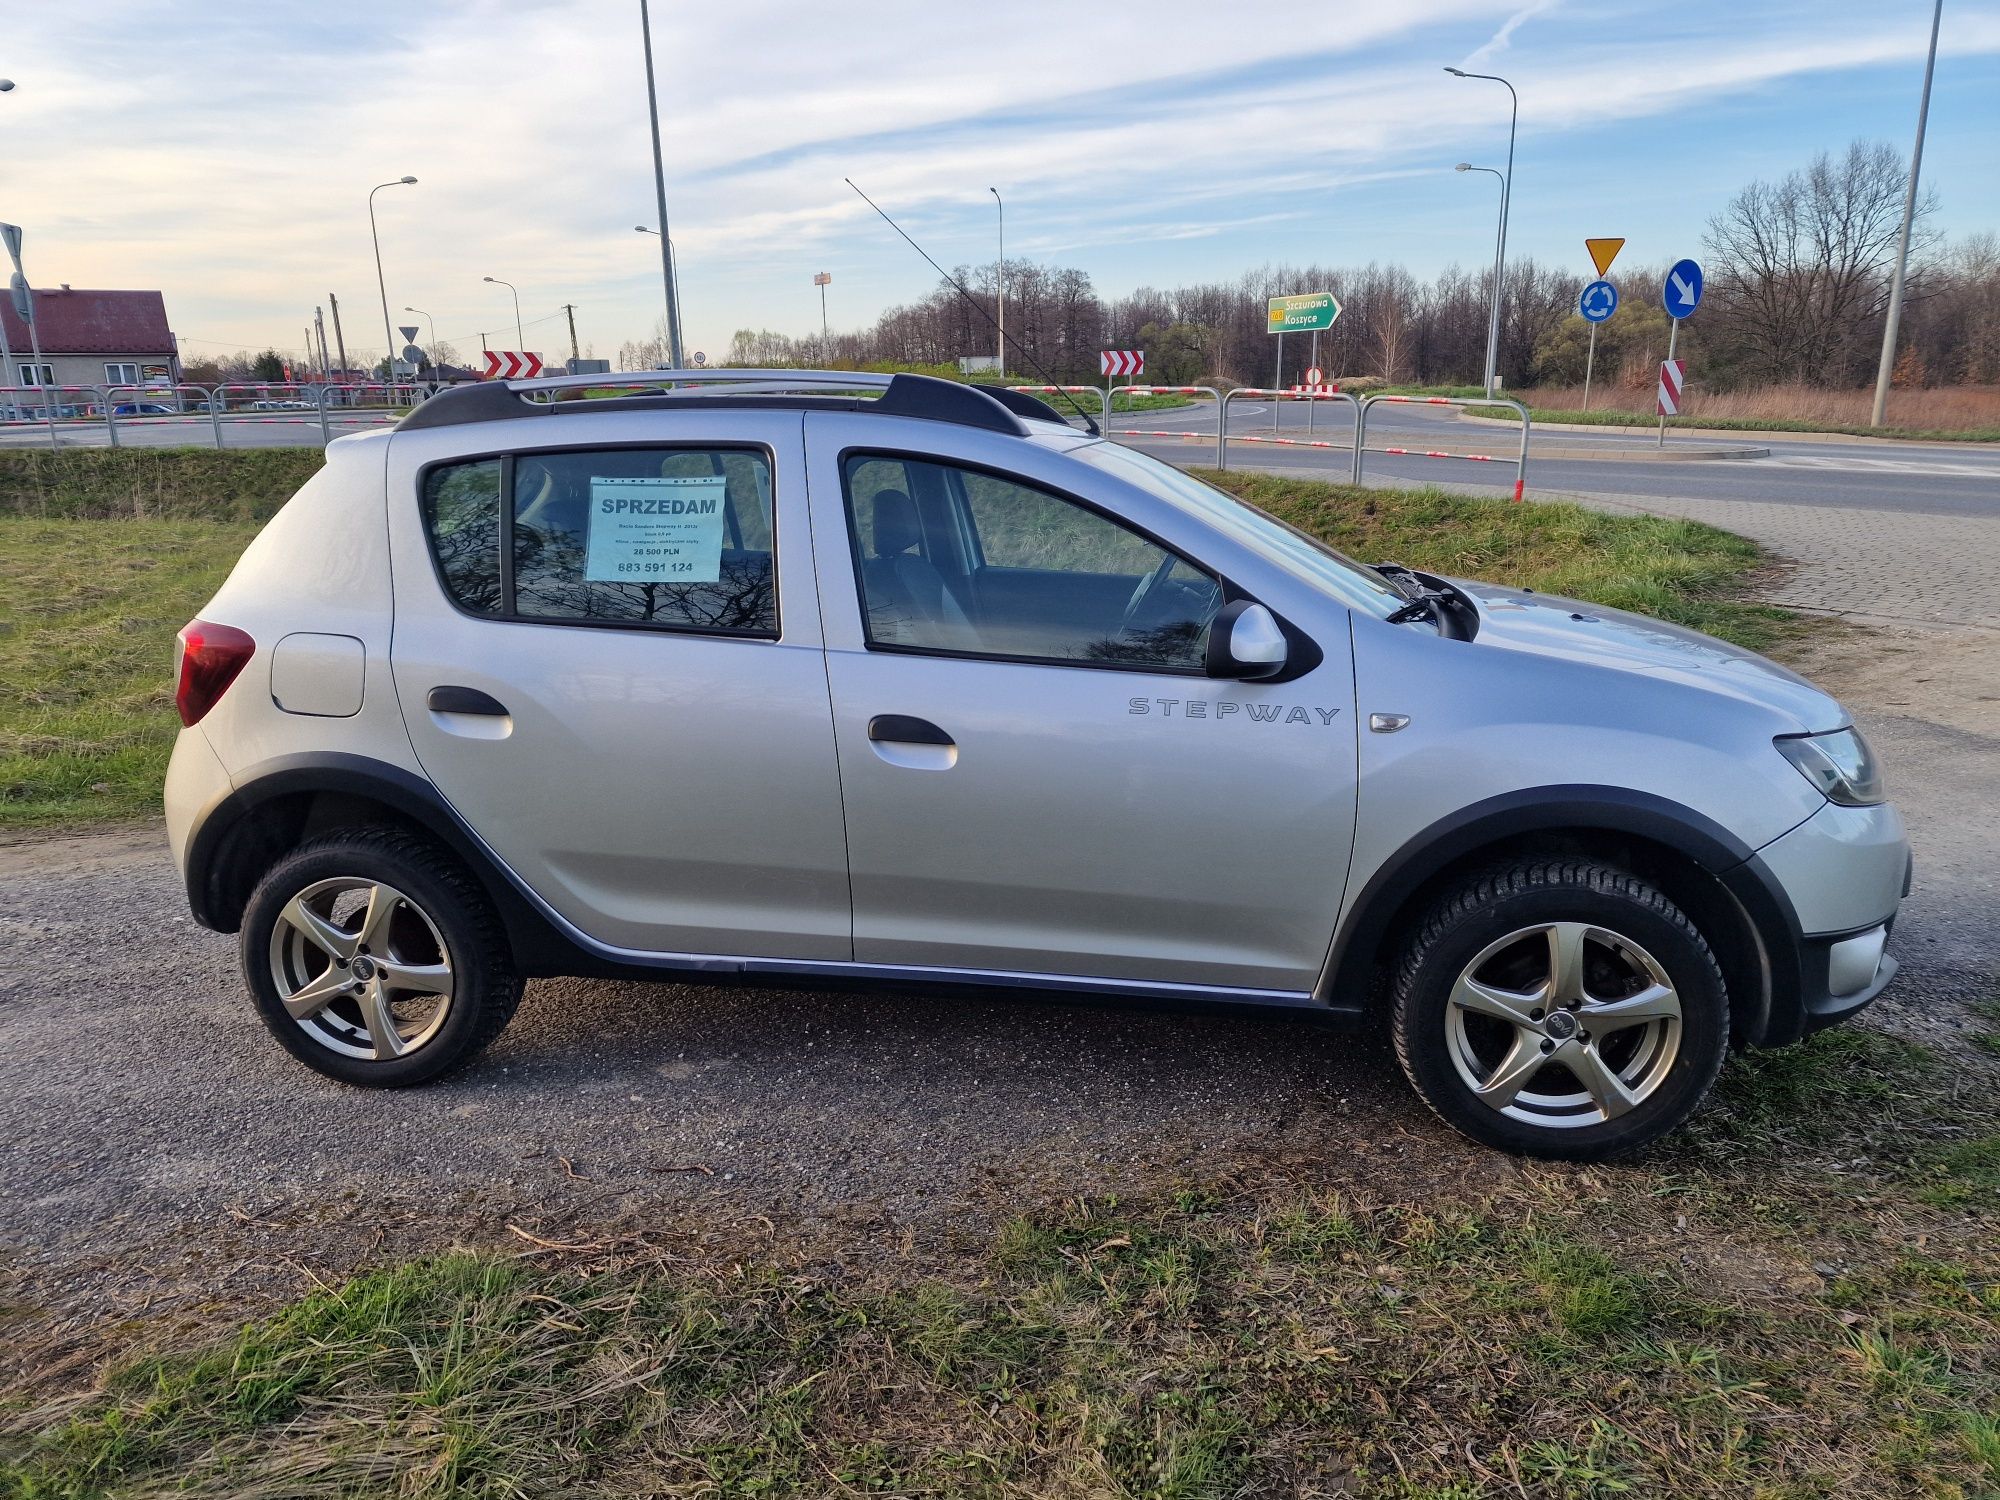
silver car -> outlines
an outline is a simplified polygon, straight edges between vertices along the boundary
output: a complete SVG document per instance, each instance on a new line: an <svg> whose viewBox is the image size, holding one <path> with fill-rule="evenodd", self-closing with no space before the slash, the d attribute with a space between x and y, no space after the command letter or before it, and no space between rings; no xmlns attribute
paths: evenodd
<svg viewBox="0 0 2000 1500"><path fill-rule="evenodd" d="M487 383L444 391L388 431L340 438L181 638L180 735L166 786L169 833L198 921L239 936L254 1005L280 1043L307 1066L354 1085L415 1085L464 1062L500 1033L531 976L576 974L794 986L863 982L1284 1009L1333 1022L1385 1022L1415 1090L1447 1123L1497 1148L1585 1160L1637 1148L1690 1116L1733 1045L1781 1046L1866 1006L1896 970L1885 948L1911 859L1872 755L1838 702L1774 663L1668 624L1535 593L1362 564L1155 459L1073 428L1028 395L901 375L712 371Z"/></svg>

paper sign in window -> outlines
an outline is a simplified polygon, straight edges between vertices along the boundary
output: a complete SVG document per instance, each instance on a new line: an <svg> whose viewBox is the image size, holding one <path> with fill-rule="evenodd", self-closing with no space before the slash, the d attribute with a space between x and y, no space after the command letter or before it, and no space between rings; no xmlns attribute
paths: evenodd
<svg viewBox="0 0 2000 1500"><path fill-rule="evenodd" d="M720 580L727 478L720 476L591 478L585 579L608 583L712 583Z"/></svg>

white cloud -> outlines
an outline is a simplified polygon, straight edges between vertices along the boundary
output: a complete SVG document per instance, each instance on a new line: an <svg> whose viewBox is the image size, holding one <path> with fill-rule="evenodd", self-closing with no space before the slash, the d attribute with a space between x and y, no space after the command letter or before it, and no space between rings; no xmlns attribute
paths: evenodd
<svg viewBox="0 0 2000 1500"><path fill-rule="evenodd" d="M1523 143L1674 113L1696 100L1749 96L1791 77L1862 68L1917 55L1924 29L1870 5L1700 10L1691 29L1729 45L1690 45L1648 6L1609 16L1524 4L1499 24L1479 0L1426 0L1390 7L1154 0L1142 7L974 7L886 0L863 7L655 2L670 201L692 337L713 350L741 323L802 329L817 321L811 272L832 269L837 319L851 324L926 288L930 275L841 183L851 175L947 264L991 257L992 183L1007 195L1010 254L1066 254L1113 293L1157 275L1223 276L1324 243L1353 260L1373 254L1357 204L1382 204L1439 164L1496 149L1506 118L1494 86L1447 78L1443 62L1500 56L1523 94ZM341 295L350 350L377 351L383 334L364 204L369 187L410 172L421 182L377 195L392 309L430 307L444 336L475 350L480 328L512 337L512 303L485 273L519 282L532 344L566 354L559 304L576 302L582 336L604 354L651 324L658 306L657 246L631 229L655 218L636 8L625 0L462 1L425 7L366 0L334 12L299 0L253 8L76 0L11 33L7 67L22 86L0 101L0 215L29 227L29 269L39 282L164 287L176 326L192 338L291 347L329 289ZM2000 53L2000 8L1958 6L1947 20L1947 54ZM1830 111L1829 145L1853 133Z"/></svg>

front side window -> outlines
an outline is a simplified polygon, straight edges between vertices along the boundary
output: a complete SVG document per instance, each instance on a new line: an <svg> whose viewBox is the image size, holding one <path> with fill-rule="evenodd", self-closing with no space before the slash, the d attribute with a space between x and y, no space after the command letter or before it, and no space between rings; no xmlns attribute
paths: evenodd
<svg viewBox="0 0 2000 1500"><path fill-rule="evenodd" d="M847 516L870 645L1084 665L1201 671L1209 626L1224 597L1217 578L1115 520L1068 498L989 473L900 456L855 454L843 466Z"/></svg>
<svg viewBox="0 0 2000 1500"><path fill-rule="evenodd" d="M21 386L51 388L56 383L52 364L21 363L18 367Z"/></svg>
<svg viewBox="0 0 2000 1500"><path fill-rule="evenodd" d="M139 381L138 367L137 363L107 362L104 367L107 385L137 385Z"/></svg>
<svg viewBox="0 0 2000 1500"><path fill-rule="evenodd" d="M778 634L773 547L771 466L765 454L748 450L631 449L520 454L433 469L424 478L424 515L441 578L456 604L472 613L515 619L663 627L773 637Z"/></svg>

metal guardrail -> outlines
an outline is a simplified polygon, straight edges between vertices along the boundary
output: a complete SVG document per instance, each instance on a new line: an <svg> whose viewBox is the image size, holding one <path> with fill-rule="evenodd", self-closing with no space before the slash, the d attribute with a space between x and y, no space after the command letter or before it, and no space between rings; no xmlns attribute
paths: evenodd
<svg viewBox="0 0 2000 1500"><path fill-rule="evenodd" d="M1015 385L1006 388L1023 393L1039 395L1062 394L1072 395L1089 394L1097 398L1101 408L1100 415L1107 424L1110 413L1110 398L1105 388L1089 385Z"/></svg>
<svg viewBox="0 0 2000 1500"><path fill-rule="evenodd" d="M209 387L181 384L168 387L133 385L116 385L103 388L104 406L109 443L114 447L120 446L119 432L121 423L128 427L153 425L172 418L198 414L207 415L210 419L217 448L222 446L221 429L213 407ZM144 409L156 406L168 408L164 413ZM194 393L196 400L190 404L187 393ZM133 408L128 412L120 412L125 407Z"/></svg>
<svg viewBox="0 0 2000 1500"><path fill-rule="evenodd" d="M47 426L51 447L62 447L61 433L95 429L101 421L108 445L121 447L121 432L167 422L170 418L206 415L216 448L227 447L227 427L246 423L317 422L322 442L332 441L334 418L391 421L428 398L437 388L417 383L364 383L236 382L213 387L192 384L0 387L0 430ZM168 411L145 410L158 405Z"/></svg>
<svg viewBox="0 0 2000 1500"><path fill-rule="evenodd" d="M1276 427L1277 402L1300 401L1312 403L1309 409L1316 411L1319 403L1343 403L1355 409L1355 473L1357 482L1362 421L1361 412L1362 403L1350 393L1319 389L1233 388L1224 398L1223 426L1225 439L1228 438L1228 403L1239 397L1261 398L1273 400L1274 431ZM1345 449L1349 444L1312 439L1294 439L1279 437L1265 437L1244 433L1235 436L1233 441L1308 448ZM1218 461L1218 468L1226 468L1226 461Z"/></svg>
<svg viewBox="0 0 2000 1500"><path fill-rule="evenodd" d="M1219 469L1226 466L1226 399L1219 389L1206 386L1166 386L1141 384L1112 387L1106 394L1106 414L1108 419L1115 396L1120 393L1132 395L1207 395L1215 400L1217 409L1216 464ZM1191 431L1165 431L1134 429L1121 429L1130 435L1202 438L1207 434Z"/></svg>
<svg viewBox="0 0 2000 1500"><path fill-rule="evenodd" d="M1527 408L1520 402L1505 398L1447 398L1378 394L1366 396L1360 401L1354 449L1353 480L1361 483L1363 456L1366 450L1366 426L1369 409L1378 404L1430 405L1457 408L1482 407L1502 407L1514 410L1520 417L1521 435L1513 497L1517 503L1523 500L1532 420ZM1388 454L1487 462L1506 462L1505 457L1481 454L1461 454L1432 450L1386 447L1375 451Z"/></svg>

